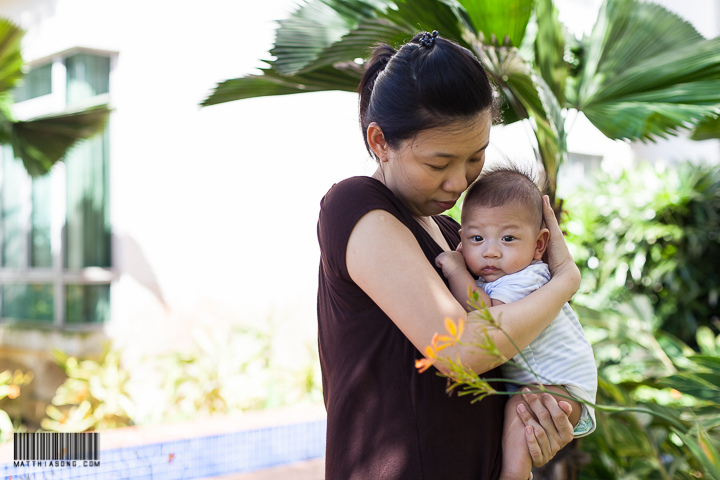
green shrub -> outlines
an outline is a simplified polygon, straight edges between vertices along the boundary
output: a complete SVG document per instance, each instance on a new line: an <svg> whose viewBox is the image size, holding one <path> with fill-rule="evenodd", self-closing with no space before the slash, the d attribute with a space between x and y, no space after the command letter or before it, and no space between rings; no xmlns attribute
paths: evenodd
<svg viewBox="0 0 720 480"><path fill-rule="evenodd" d="M649 297L660 324L659 328L696 347L695 331L702 325L720 329L720 308L718 300L720 287L720 167L686 162L675 166L641 164L615 177L605 173L598 175L596 185L573 194L565 203L567 213L565 226L573 255L582 272L583 282L577 301L591 307L597 308L628 299L631 295L640 294Z"/></svg>

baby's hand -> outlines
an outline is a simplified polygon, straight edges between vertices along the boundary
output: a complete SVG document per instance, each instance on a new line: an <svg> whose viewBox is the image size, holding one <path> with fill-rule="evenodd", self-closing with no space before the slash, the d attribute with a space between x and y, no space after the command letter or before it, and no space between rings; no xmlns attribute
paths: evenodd
<svg viewBox="0 0 720 480"><path fill-rule="evenodd" d="M448 279L452 273L459 269L465 270L466 266L463 255L456 251L448 251L442 253L436 257L435 262L438 267L442 269L443 275Z"/></svg>

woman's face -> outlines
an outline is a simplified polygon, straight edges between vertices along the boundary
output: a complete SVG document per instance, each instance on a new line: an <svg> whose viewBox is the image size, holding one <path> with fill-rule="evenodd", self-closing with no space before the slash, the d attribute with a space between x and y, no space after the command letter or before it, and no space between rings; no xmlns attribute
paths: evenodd
<svg viewBox="0 0 720 480"><path fill-rule="evenodd" d="M488 145L491 122L490 112L483 112L474 119L455 123L448 126L421 131L414 138L404 141L397 150L387 147L380 150L381 172L380 178L386 185L410 210L414 216L426 216L439 214L453 207L460 196L481 172L485 158L485 151Z"/></svg>

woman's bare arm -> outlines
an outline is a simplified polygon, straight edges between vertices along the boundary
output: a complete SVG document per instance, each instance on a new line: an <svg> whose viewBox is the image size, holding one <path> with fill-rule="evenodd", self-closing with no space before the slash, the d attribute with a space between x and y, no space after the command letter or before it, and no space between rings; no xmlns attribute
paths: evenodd
<svg viewBox="0 0 720 480"><path fill-rule="evenodd" d="M361 218L355 226L349 239L346 254L347 269L351 277L383 310L418 349L422 351L429 343L434 333L443 331L443 321L447 316L455 320L468 316L464 308L453 296L426 258L412 233L397 218L382 210L373 210ZM525 298L511 304L497 306L490 309L494 317L502 319L503 328L520 348L524 348L553 320L564 304L577 289L577 283L565 265L556 265L557 272L551 281L542 288ZM478 373L484 373L497 364L496 359L483 354L472 347L457 346L444 351L453 358L459 353L460 360ZM510 358L518 352L500 331L490 331L491 336L502 354Z"/></svg>

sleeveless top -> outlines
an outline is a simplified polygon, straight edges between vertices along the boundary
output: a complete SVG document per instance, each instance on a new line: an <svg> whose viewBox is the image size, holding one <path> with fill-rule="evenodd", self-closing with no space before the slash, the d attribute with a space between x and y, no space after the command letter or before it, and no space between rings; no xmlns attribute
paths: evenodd
<svg viewBox="0 0 720 480"><path fill-rule="evenodd" d="M491 396L471 405L472 397L446 393L447 380L437 375L434 367L419 375L414 364L422 355L382 310L350 279L346 264L346 248L349 237L357 221L370 210L381 209L393 215L412 232L433 268L435 258L443 250L412 216L405 206L382 182L370 177L353 177L334 185L322 199L318 227L318 236L321 252L318 299L319 347L324 398L327 414L326 480L439 480L498 479L501 466L501 444L505 396ZM459 242L459 224L447 216L433 216L450 248L456 248ZM497 368L486 373L488 378L498 378ZM437 274L445 280L440 269L436 268ZM502 385L493 384L494 388L502 390Z"/></svg>

